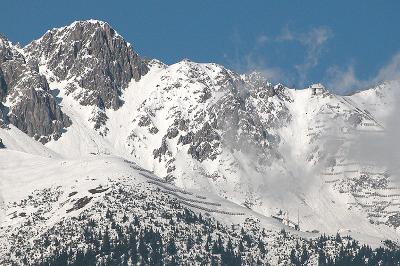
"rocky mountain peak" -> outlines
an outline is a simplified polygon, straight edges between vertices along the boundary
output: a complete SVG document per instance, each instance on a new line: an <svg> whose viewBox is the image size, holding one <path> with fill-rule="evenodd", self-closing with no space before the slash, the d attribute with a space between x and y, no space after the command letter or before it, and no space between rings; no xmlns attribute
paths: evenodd
<svg viewBox="0 0 400 266"><path fill-rule="evenodd" d="M44 36L28 45L24 49L31 60L38 60L38 64L54 76L55 81L68 80L69 85L68 90L69 93L75 92L79 87L79 93L73 96L83 105L96 105L100 108L108 108L117 109L123 104L120 98L121 91L127 87L128 83L132 80L138 80L148 72L147 63L135 53L131 45L127 42L107 23L95 20L88 20L86 21L77 21L68 26L50 30Z"/></svg>

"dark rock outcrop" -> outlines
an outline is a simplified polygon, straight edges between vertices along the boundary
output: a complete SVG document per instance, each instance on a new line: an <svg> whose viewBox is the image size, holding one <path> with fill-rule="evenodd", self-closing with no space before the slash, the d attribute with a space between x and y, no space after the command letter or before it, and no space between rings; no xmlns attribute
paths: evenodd
<svg viewBox="0 0 400 266"><path fill-rule="evenodd" d="M1 69L0 70L0 103L4 99L7 93L7 83L6 83L4 75Z"/></svg>
<svg viewBox="0 0 400 266"><path fill-rule="evenodd" d="M4 106L2 102L0 102L0 128L6 128L9 121L8 120L8 115L7 117L8 109L8 108Z"/></svg>
<svg viewBox="0 0 400 266"><path fill-rule="evenodd" d="M201 162L205 160L205 159L209 159L214 160L219 153L218 148L220 144L220 136L212 126L207 122L205 122L202 128L197 132L193 135L192 142L189 147L188 152L194 158Z"/></svg>
<svg viewBox="0 0 400 266"><path fill-rule="evenodd" d="M47 142L51 137L56 140L60 137L62 132L64 131L64 127L69 126L71 123L69 119L61 110L53 96L49 92L37 91L33 89L26 90L22 99L21 98L22 103L16 105L11 109L11 113L9 115L9 121L19 129L43 143Z"/></svg>

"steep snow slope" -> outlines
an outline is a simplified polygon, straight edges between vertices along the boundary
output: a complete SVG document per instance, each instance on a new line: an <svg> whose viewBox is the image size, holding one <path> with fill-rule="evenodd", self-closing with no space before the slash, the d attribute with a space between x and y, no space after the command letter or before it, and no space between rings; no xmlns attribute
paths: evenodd
<svg viewBox="0 0 400 266"><path fill-rule="evenodd" d="M9 129L0 129L0 133L7 148L0 150L1 172L0 193L2 200L2 213L1 217L2 225L6 227L18 220L24 220L30 213L25 212L26 215L18 217L13 214L23 211L13 203L20 201L36 192L54 188L60 191L64 196L53 203L46 216L47 223L51 223L61 219L66 215L66 211L69 207L74 206L73 202L82 197L95 196L105 191L101 191L100 187L106 188L111 186L115 183L124 182L130 185L155 191L159 194L165 194L184 202L191 203L200 208L193 207L194 210L203 211L202 208L209 208L208 214L217 218L221 222L225 222L229 225L242 223L246 217L252 217L260 219L263 226L278 230L282 228L289 228L268 217L264 217L248 209L223 199L212 193L208 193L200 190L182 190L166 182L147 170L126 159L112 155L90 155L73 159L68 159L51 152L42 145L13 128ZM31 212L40 210L42 206L38 205ZM24 144L24 150L18 150L20 143ZM100 191L91 191L96 189ZM41 151L38 147L42 147Z"/></svg>
<svg viewBox="0 0 400 266"><path fill-rule="evenodd" d="M39 156L17 151L12 151L7 149L0 152L1 159L4 164L2 164L1 170L4 175L1 182L1 192L4 203L7 207L6 213L2 220L4 226L14 222L19 219L10 214L22 211L18 207L13 206L13 202L17 202L27 197L34 192L46 189L53 188L61 189L64 196L57 201L48 212L46 217L50 223L54 220L58 220L65 216L65 211L73 206L73 202L80 197L92 196L102 192L90 192L91 189L95 189L101 187L107 188L115 182L126 179L134 185L147 187L153 189L154 187L176 189L168 184L163 185L162 180L132 163L121 158L113 156L92 156L75 160L69 160L50 158ZM244 208L230 204L229 202L223 201L212 196L212 198L203 197L205 202L215 200L221 204L214 206L215 210L222 209L218 206L225 202L223 210L232 210L232 213L241 213L239 219L230 218L236 215L225 215L230 222L240 223ZM192 192L184 197L190 198L195 197L195 192ZM67 196L71 194L72 192L73 196ZM25 212L28 217L29 213ZM33 212L37 210L30 210Z"/></svg>
<svg viewBox="0 0 400 266"><path fill-rule="evenodd" d="M400 87L400 81L393 80L385 82L373 88L355 93L352 95L345 98L349 98L358 104L363 108L369 112L379 121L383 123L387 122L386 120L394 111L397 106L398 96L398 91Z"/></svg>
<svg viewBox="0 0 400 266"><path fill-rule="evenodd" d="M196 222L183 222L179 217L190 209L197 215L202 214L207 223L212 222L206 228L209 233L214 232L227 243L228 238L235 239L235 246L240 239L241 227L245 228L251 241L262 241L266 244L277 245L283 239L278 233L282 228L295 235L283 240L288 243L270 251L267 256L255 250L250 254L259 254L261 260L276 264L285 264L289 257L290 248L316 235L297 232L275 220L264 216L220 198L214 194L202 191L182 190L167 183L133 163L116 156L94 155L76 160L59 158L51 158L3 148L0 152L0 172L2 176L0 186L0 193L2 201L0 220L0 251L2 255L0 264L17 264L35 263L53 254L51 250L75 246L76 240L78 244L71 252L90 247L88 240L82 242L80 238L84 228L94 223L97 229L114 231L116 222L122 226L128 221L133 224L132 217L139 217L141 226L161 230L165 242L177 228L186 226L185 230L179 231L179 237L175 236L177 247L181 249L189 235L197 236L196 244L200 242L197 230L204 228L201 224L195 227ZM197 260L204 251L202 247L195 252ZM107 224L110 212L113 216L112 220L114 225ZM135 225L135 230L139 230L139 225ZM217 226L214 230L214 222Z"/></svg>
<svg viewBox="0 0 400 266"><path fill-rule="evenodd" d="M40 156L47 157L59 158L60 156L59 154L41 144L40 142L32 141L32 138L27 135L11 124L7 129L0 129L0 138L7 149L7 150L11 150L18 151Z"/></svg>

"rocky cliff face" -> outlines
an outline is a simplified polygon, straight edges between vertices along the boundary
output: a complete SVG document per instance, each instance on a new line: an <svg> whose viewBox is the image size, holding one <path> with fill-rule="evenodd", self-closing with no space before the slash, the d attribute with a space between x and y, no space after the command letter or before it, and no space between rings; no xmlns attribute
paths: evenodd
<svg viewBox="0 0 400 266"><path fill-rule="evenodd" d="M78 88L82 90L76 94L76 98L83 105L96 105L102 109L107 108L118 109L123 103L120 98L121 92L128 84L132 79L139 80L148 70L146 63L133 51L132 46L128 43L113 29L107 23L98 21L78 21L66 27L50 30L40 39L31 43L24 49L29 55L29 59L32 61L38 60L39 66L45 68L51 72L56 80L67 80L69 84L69 92L75 92Z"/></svg>
<svg viewBox="0 0 400 266"><path fill-rule="evenodd" d="M44 143L51 139L58 139L65 128L71 124L70 120L61 110L56 98L51 92L47 82L46 77L40 74L37 65L31 63L27 63L26 59L20 49L14 46L4 37L0 37L0 125L5 126L10 123L37 140L39 140Z"/></svg>

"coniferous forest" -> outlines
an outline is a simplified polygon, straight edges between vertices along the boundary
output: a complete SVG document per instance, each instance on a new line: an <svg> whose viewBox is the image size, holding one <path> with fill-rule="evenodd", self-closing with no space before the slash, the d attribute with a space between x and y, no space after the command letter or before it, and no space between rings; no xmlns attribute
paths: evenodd
<svg viewBox="0 0 400 266"><path fill-rule="evenodd" d="M347 236L323 236L309 239L297 236L293 231L282 230L278 232L262 227L258 218L246 218L244 223L229 226L220 222L206 213L193 211L173 197L161 194L156 190L141 191L140 187L131 187L117 183L104 194L101 200L76 216L72 216L55 224L49 229L42 232L31 241L25 241L42 221L39 213L20 227L18 231L10 232L10 237L16 242L10 247L10 256L2 257L2 263L16 265L166 265L325 265L400 265L400 248L395 242L387 241L379 248L373 249ZM58 197L57 190L44 190L25 200L22 204L51 205Z"/></svg>
<svg viewBox="0 0 400 266"><path fill-rule="evenodd" d="M205 238L201 235L187 237L184 242L173 237L167 238L163 237L159 230L155 230L151 227L142 227L139 219L136 216L128 226L123 226L113 221L110 228L103 230L96 231L96 222L92 220L86 223L83 229L83 248L73 249L61 246L55 237L51 242L48 237L43 240L45 245L56 245L52 255L41 260L37 265L79 265L83 266L90 265L180 265L189 261L183 259L182 254L189 254L195 248L201 247L202 251L197 250L193 263L198 264L225 265L265 265L264 259L268 252L267 244L259 239L253 239L242 229L239 237L240 241L233 241L229 239L224 241L219 237L211 237L211 231ZM365 244L360 246L358 242L347 237L343 238L338 234L334 237L328 237L324 235L301 246L298 242L290 251L290 264L295 265L308 265L313 254L317 254L318 260L318 265L328 266L332 265L400 265L400 249L391 242L386 243L388 247L373 249ZM178 222L200 224L211 226L211 220L205 219L185 208L184 215L178 217ZM335 246L339 251L337 255L330 255L331 245ZM291 239L286 232L282 230L281 234L283 238ZM220 230L224 230L221 225L217 225ZM174 224L172 219L170 225Z"/></svg>

